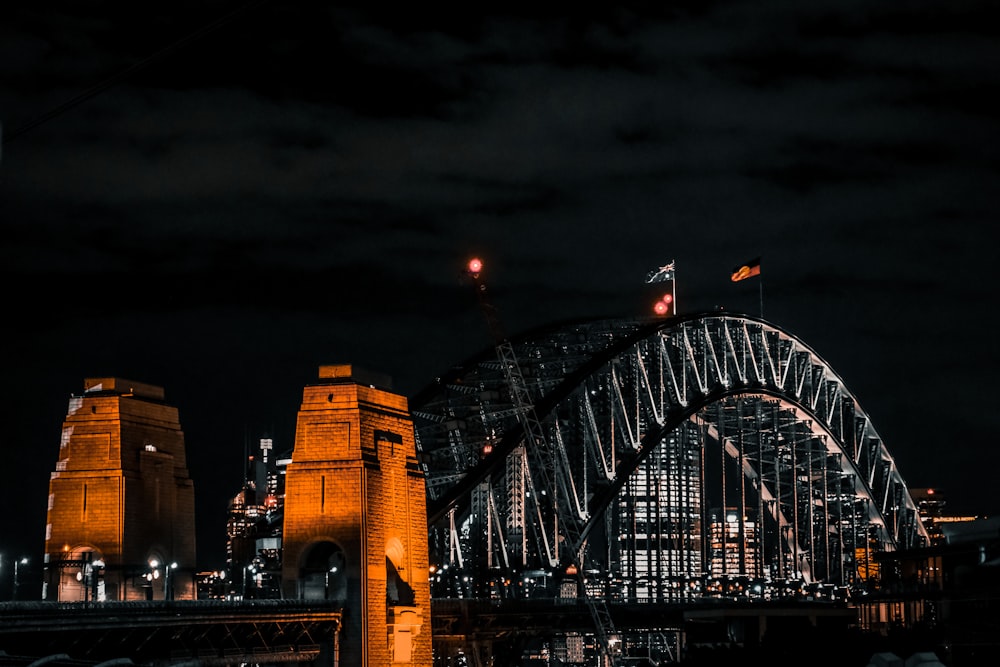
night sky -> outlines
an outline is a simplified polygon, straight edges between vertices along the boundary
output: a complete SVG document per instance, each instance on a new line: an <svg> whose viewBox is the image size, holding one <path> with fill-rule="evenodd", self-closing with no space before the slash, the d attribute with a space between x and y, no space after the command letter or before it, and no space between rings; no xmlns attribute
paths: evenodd
<svg viewBox="0 0 1000 667"><path fill-rule="evenodd" d="M724 308L761 316L805 341L836 370L871 418L909 486L944 488L950 511L998 514L1000 399L995 322L1000 118L1000 7L990 2L715 2L627 3L592 9L509 2L452 8L307 2L202 2L15 2L0 21L0 210L5 320L1 482L10 499L0 542L2 556L43 554L47 487L70 398L88 377L116 376L159 385L179 411L197 496L200 566L222 565L226 501L240 486L245 445L266 434L279 452L290 449L301 392L323 363L352 363L389 374L398 392L411 397L452 365L492 345L490 332L462 271L466 258L478 253L506 330L513 333L566 317L634 315L647 272L674 259L680 312ZM733 266L760 256L761 277L732 284Z"/></svg>

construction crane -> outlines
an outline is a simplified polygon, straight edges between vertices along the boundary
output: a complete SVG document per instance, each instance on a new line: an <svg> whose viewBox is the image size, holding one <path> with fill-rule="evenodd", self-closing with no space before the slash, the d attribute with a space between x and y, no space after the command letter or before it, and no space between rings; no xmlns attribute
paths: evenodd
<svg viewBox="0 0 1000 667"><path fill-rule="evenodd" d="M580 522L586 519L581 508L577 507L576 495L569 486L571 482L565 473L561 475L559 465L564 472L570 468L568 458L559 438L552 442L536 412L513 346L502 326L497 310L489 296L483 276L484 263L477 257L467 263L466 272L471 280L493 336L497 355L523 435L522 442L513 455L515 459L530 462L531 468L524 476L539 519L542 548L552 566L565 565L567 574L575 574L577 578L577 594L586 604L593 618L599 649L608 665L617 665L617 658L611 642L616 633L610 613L604 598L595 599L586 593L583 553L585 546L581 541ZM553 509L559 531L563 532L572 551L561 559L558 552L559 534L554 534L550 543L542 520L541 494L535 492L536 483L545 490L559 488ZM526 522L524 514L514 520ZM522 506L519 511L526 512Z"/></svg>

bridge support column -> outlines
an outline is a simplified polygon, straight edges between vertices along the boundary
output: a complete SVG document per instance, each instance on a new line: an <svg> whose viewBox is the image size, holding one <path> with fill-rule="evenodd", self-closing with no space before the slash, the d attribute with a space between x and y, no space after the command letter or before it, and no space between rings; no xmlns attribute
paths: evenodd
<svg viewBox="0 0 1000 667"><path fill-rule="evenodd" d="M406 398L391 392L389 378L345 365L320 366L318 383L306 386L298 416L292 460L286 469L283 539L283 593L286 598L336 600L344 606L340 645L341 664L377 667L402 664L431 666L431 631L425 482L416 457L414 431Z"/></svg>
<svg viewBox="0 0 1000 667"><path fill-rule="evenodd" d="M171 574L174 599L195 599L194 575L196 563L194 486L187 469L184 437L176 408L166 404L162 387L111 377L85 379L83 393L72 396L64 423L55 471L50 475L45 548L45 578L43 596L46 600L81 601L162 599L167 595L165 569L172 562L179 568Z"/></svg>

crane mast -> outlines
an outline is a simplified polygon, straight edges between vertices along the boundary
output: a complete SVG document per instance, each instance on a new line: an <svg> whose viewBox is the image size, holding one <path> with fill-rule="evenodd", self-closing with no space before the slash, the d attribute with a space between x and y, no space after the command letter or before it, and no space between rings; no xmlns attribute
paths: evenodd
<svg viewBox="0 0 1000 667"><path fill-rule="evenodd" d="M547 436L544 426L538 417L512 343L503 328L496 308L489 297L482 273L484 264L477 257L468 262L466 271L471 280L493 336L497 355L524 438L512 458L530 464L531 468L524 476L530 491L538 517L543 548L551 566L556 567L562 560L567 566L567 572L576 572L578 597L584 600L593 618L599 648L608 664L617 664L610 640L616 631L604 598L594 599L586 593L583 553L585 546L581 541L580 521L587 519L577 505L575 493L569 488L566 474L560 474L558 463L563 466L562 470L568 470L569 460L559 438L554 445ZM541 496L533 486L536 479L544 490L559 489L552 499L555 504L553 511L556 525L551 544L542 520ZM560 558L558 548L560 531L564 533L571 548L569 554ZM522 531L526 528L526 517L523 513L520 518Z"/></svg>

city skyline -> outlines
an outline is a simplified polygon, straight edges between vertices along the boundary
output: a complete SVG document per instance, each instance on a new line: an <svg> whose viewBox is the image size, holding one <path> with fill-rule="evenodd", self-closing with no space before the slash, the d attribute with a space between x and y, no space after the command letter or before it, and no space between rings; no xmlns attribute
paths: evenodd
<svg viewBox="0 0 1000 667"><path fill-rule="evenodd" d="M301 390L322 363L352 363L393 376L395 391L411 397L451 365L491 346L491 334L462 271L469 256L480 255L505 328L511 334L568 317L637 314L647 273L675 261L677 309L682 313L723 308L762 317L800 337L837 371L871 417L910 487L942 487L956 512L996 514L1000 506L991 485L1000 457L991 439L999 420L994 374L1000 366L985 315L996 300L990 225L995 223L998 121L987 92L997 89L996 8L973 2L883 8L835 3L799 7L775 2L763 6L726 3L653 12L635 7L558 13L519 5L381 14L361 6L183 3L157 8L155 23L114 2L82 9L58 4L44 17L19 6L0 29L3 50L1 192L10 343L3 398L6 433L2 479L18 501L0 550L5 557L41 554L46 492L70 395L81 391L85 377L117 376L158 385L181 414L200 516L199 554L222 548L205 542L224 524L225 501L240 488L245 446L267 433L278 451L290 449ZM761 275L732 283L732 268L760 256Z"/></svg>

